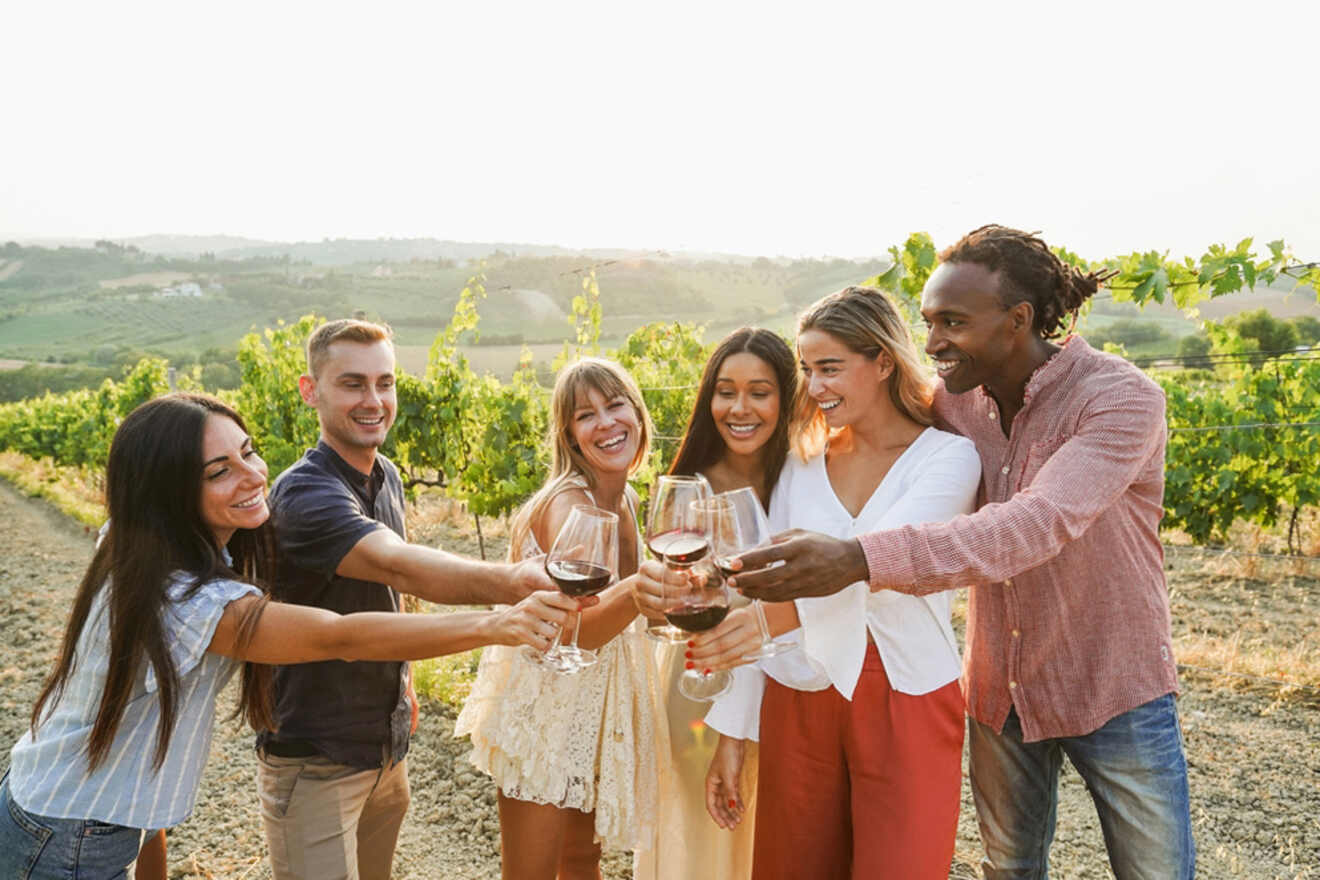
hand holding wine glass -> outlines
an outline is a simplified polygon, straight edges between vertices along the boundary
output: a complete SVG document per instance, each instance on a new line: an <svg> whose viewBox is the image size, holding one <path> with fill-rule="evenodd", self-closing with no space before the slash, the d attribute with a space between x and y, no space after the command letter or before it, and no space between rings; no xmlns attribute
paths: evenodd
<svg viewBox="0 0 1320 880"><path fill-rule="evenodd" d="M617 578L618 552L618 518L616 514L587 505L574 505L545 559L545 571L565 596L580 599L598 594ZM545 653L524 649L524 656L531 661L563 673L573 673L597 663L596 653L577 647L581 615L580 609L576 616L572 639L569 645L560 645L562 630Z"/></svg>
<svg viewBox="0 0 1320 880"><path fill-rule="evenodd" d="M730 561L743 552L771 544L772 535L768 520L759 498L751 487L744 487L714 496L727 502L710 509L710 540L716 563L726 578L735 574ZM760 601L753 599L752 608L761 636L760 646L745 656L749 660L765 659L796 648L794 641L773 641Z"/></svg>
<svg viewBox="0 0 1320 880"><path fill-rule="evenodd" d="M706 480L701 476L663 475L658 478L655 489L651 496L647 532L647 545L653 555L675 571L681 571L708 554L708 544L703 530L704 526L692 506L693 502L711 497L712 492ZM648 619L647 635L660 641L681 642L686 640L686 634L672 626Z"/></svg>
<svg viewBox="0 0 1320 880"><path fill-rule="evenodd" d="M703 632L715 628L723 621L729 610L729 592L723 577L712 562L705 560L692 565L686 572L686 579L682 587L667 597L668 605L665 615L668 622L687 634ZM732 679L727 671L698 670L690 660L679 681L679 692L690 699L701 701L711 701L729 689Z"/></svg>
<svg viewBox="0 0 1320 880"><path fill-rule="evenodd" d="M492 644L525 645L540 652L548 647L574 613L580 610L583 603L563 593L552 591L536 591L516 604L498 612L492 624L494 631L490 640ZM595 600L593 596L588 601L594 604Z"/></svg>

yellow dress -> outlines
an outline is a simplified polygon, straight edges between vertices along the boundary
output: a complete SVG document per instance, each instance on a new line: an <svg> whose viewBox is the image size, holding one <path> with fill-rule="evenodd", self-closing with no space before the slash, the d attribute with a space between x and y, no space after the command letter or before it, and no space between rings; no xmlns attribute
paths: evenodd
<svg viewBox="0 0 1320 880"><path fill-rule="evenodd" d="M684 880L691 877L706 880L745 880L751 876L756 790L757 744L748 742L740 787L746 811L743 819L732 832L717 826L705 807L705 777L720 736L701 721L711 704L690 700L677 691L679 679L686 665L682 645L661 644L654 646L664 695L670 749L662 776L656 837L634 853L634 880Z"/></svg>

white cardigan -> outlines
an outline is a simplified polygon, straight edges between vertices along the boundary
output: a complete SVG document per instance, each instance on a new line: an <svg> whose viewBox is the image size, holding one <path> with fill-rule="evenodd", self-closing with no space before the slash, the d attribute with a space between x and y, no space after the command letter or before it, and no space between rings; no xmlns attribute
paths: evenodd
<svg viewBox="0 0 1320 880"><path fill-rule="evenodd" d="M844 698L851 699L862 668L868 634L876 645L893 689L920 696L959 678L959 651L950 621L951 594L943 592L917 597L886 590L872 592L867 584L859 581L830 596L795 600L801 627L781 637L799 642L800 648L734 671L734 687L714 703L705 720L716 731L745 740L758 738L760 699L767 674L788 687L811 692L833 686ZM772 496L770 520L775 532L801 527L843 539L904 525L946 521L974 510L980 478L980 459L971 440L928 427L898 458L856 518L852 516L838 499L829 481L823 453L804 463L794 457L789 458Z"/></svg>

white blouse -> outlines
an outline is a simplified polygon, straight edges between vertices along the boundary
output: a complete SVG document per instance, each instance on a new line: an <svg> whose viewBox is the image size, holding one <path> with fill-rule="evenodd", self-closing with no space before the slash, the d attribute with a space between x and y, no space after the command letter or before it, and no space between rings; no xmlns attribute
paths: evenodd
<svg viewBox="0 0 1320 880"><path fill-rule="evenodd" d="M758 738L760 700L766 674L794 690L817 691L833 686L844 698L851 699L861 671L868 637L875 643L893 689L915 695L929 693L959 678L959 650L950 620L951 593L941 592L918 597L885 590L873 592L861 580L830 596L795 600L801 626L780 638L799 642L800 648L734 671L734 687L714 703L705 720L707 725L725 734L745 739ZM805 462L790 456L771 499L770 522L775 532L801 527L842 539L910 524L946 521L973 511L980 479L980 459L971 440L928 427L897 459L856 518L843 506L829 481L823 453Z"/></svg>

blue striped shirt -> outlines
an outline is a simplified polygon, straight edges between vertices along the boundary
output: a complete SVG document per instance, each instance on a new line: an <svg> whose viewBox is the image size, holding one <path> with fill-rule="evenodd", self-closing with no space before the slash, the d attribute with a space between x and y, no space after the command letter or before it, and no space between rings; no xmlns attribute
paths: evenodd
<svg viewBox="0 0 1320 880"><path fill-rule="evenodd" d="M167 645L179 675L178 708L175 727L161 768L153 769L161 721L155 672L145 660L136 675L129 701L105 760L90 775L87 771L87 746L104 688L109 646L108 614L105 589L97 594L76 648L76 662L61 699L45 710L35 735L29 729L11 750L10 795L25 810L36 815L67 819L89 819L147 830L174 826L191 814L210 747L218 694L239 667L239 661L206 651L227 603L259 591L249 584L223 579L206 582L192 596L182 598L194 578L177 572L170 582L164 616Z"/></svg>

